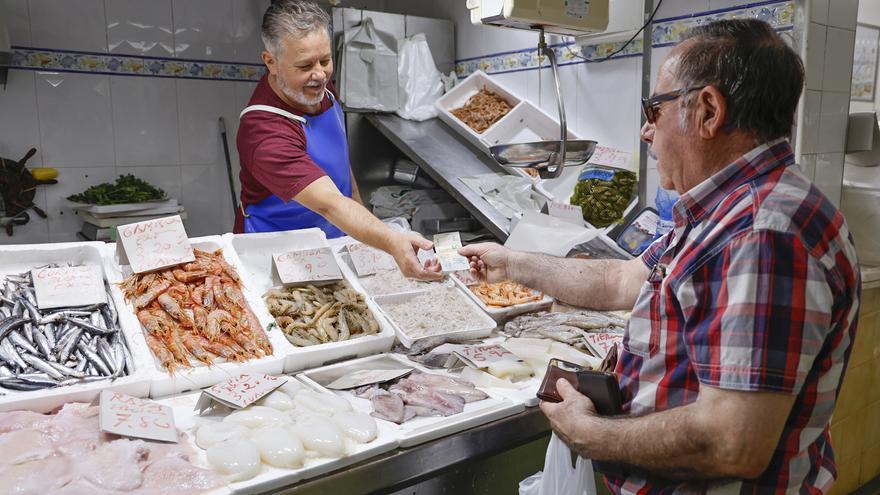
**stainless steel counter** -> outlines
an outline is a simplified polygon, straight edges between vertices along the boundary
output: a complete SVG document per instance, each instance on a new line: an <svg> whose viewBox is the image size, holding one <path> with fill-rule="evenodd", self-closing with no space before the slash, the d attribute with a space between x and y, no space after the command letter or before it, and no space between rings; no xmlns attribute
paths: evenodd
<svg viewBox="0 0 880 495"><path fill-rule="evenodd" d="M510 222L490 204L460 181L459 177L490 173L507 173L504 168L484 153L466 141L444 123L436 118L421 122L410 121L391 114L370 114L366 118L384 135L464 207L485 227L503 242L509 235Z"/></svg>
<svg viewBox="0 0 880 495"><path fill-rule="evenodd" d="M311 480L302 481L288 488L284 488L274 492L293 495L334 493L350 495L373 493L389 493L440 475L462 464L497 454L520 446L549 434L549 422L536 406L521 413L408 449L399 449Z"/></svg>

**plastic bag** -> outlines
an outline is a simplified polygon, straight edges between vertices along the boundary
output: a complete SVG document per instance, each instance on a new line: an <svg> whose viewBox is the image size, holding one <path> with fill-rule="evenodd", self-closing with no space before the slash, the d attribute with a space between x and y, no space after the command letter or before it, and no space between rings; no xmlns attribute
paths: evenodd
<svg viewBox="0 0 880 495"><path fill-rule="evenodd" d="M374 26L373 19L368 17L357 28L345 32L343 40L340 63L339 86L340 97L347 107L352 108L394 112L399 106L399 95L394 71L398 63L397 54L383 42L382 37Z"/></svg>
<svg viewBox="0 0 880 495"><path fill-rule="evenodd" d="M521 481L519 485L519 495L556 495L560 494L573 495L596 495L595 478L591 461L578 456L574 467L571 465L571 450L553 432L546 452L544 470Z"/></svg>
<svg viewBox="0 0 880 495"><path fill-rule="evenodd" d="M431 52L424 34L421 33L398 41L398 61L399 107L396 113L403 118L410 120L421 121L436 117L437 113L434 103L443 93L444 86L439 72L434 64Z"/></svg>

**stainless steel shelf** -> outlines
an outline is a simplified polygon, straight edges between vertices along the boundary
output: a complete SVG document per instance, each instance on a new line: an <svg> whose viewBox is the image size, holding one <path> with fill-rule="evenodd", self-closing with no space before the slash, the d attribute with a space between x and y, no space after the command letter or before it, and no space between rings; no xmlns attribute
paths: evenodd
<svg viewBox="0 0 880 495"><path fill-rule="evenodd" d="M336 493L350 495L373 493L389 493L437 476L465 462L501 453L545 436L550 432L548 420L536 406L521 413L417 446L393 451L314 479L302 481L293 486L272 492L293 495Z"/></svg>
<svg viewBox="0 0 880 495"><path fill-rule="evenodd" d="M485 227L503 242L509 235L510 221L490 204L460 181L458 177L463 177L489 173L507 173L504 168L487 155L466 141L443 122L436 118L421 122L408 121L392 114L373 114L366 117L374 126L464 207Z"/></svg>

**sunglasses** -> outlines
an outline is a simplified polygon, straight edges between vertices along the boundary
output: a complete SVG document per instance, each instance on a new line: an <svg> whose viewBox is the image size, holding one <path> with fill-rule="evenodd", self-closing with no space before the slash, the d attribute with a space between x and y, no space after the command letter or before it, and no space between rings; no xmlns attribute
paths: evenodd
<svg viewBox="0 0 880 495"><path fill-rule="evenodd" d="M641 101L643 111L645 115L646 119L649 124L654 124L659 116L659 108L662 103L675 100L690 92L703 89L706 86L700 86L698 87L687 87L661 94L653 96L649 98L643 98Z"/></svg>

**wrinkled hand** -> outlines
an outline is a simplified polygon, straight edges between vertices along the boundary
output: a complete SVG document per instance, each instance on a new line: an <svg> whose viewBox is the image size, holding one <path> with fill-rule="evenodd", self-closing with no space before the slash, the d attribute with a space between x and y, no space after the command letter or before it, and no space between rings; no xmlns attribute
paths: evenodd
<svg viewBox="0 0 880 495"><path fill-rule="evenodd" d="M589 451L588 447L578 433L585 430L585 418L598 415L592 400L578 392L566 379L559 378L556 383L557 391L562 398L562 402L557 403L541 401L539 407L549 420L552 429L563 442L571 448L583 455Z"/></svg>
<svg viewBox="0 0 880 495"><path fill-rule="evenodd" d="M392 240L393 246L389 253L393 256L401 271L407 277L422 280L437 280L443 277L440 266L436 259L428 260L423 266L416 254L419 249L432 249L434 243L413 232L394 232Z"/></svg>
<svg viewBox="0 0 880 495"><path fill-rule="evenodd" d="M478 243L462 247L458 251L459 254L468 258L470 263L470 271L480 279L492 283L505 281L509 279L508 265L511 252L510 250L496 243Z"/></svg>

